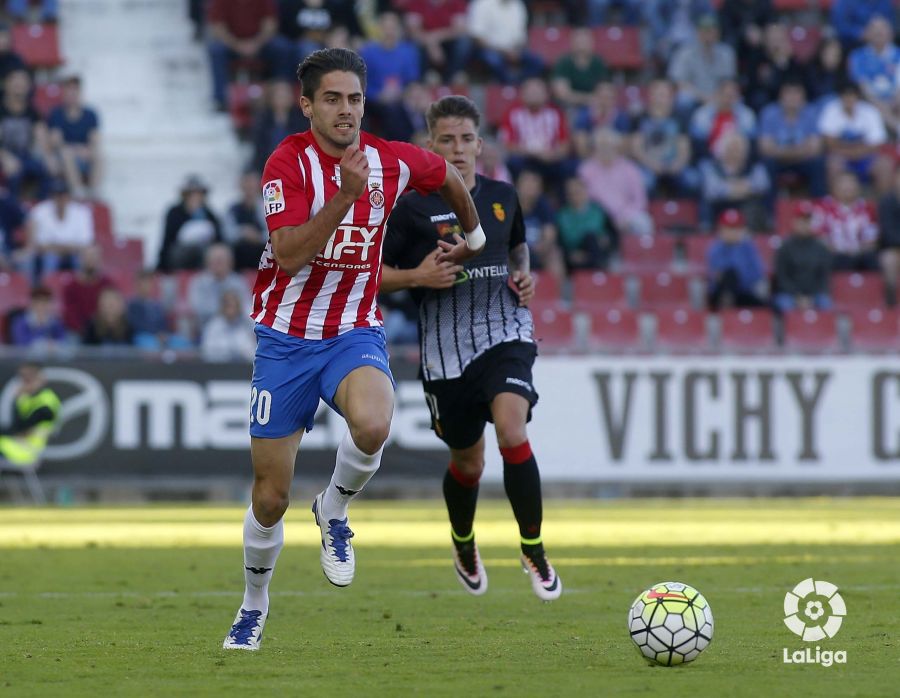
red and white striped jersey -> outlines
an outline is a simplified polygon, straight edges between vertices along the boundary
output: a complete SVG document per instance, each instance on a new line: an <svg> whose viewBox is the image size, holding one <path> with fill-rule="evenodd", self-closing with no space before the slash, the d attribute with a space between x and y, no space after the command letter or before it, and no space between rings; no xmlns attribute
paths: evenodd
<svg viewBox="0 0 900 698"><path fill-rule="evenodd" d="M508 111L500 128L500 138L506 144L511 144L523 146L529 150L550 150L569 141L568 127L565 115L559 108L549 103L535 112L523 105L515 105Z"/></svg>
<svg viewBox="0 0 900 698"><path fill-rule="evenodd" d="M361 131L359 148L367 155L370 170L368 186L346 215L319 254L293 277L280 269L268 243L262 255L253 294L253 320L274 330L307 339L331 338L357 327L382 326L382 317L375 301L381 278L382 243L386 222L400 195L409 187L425 195L439 189L446 177L446 161L440 156L407 143L386 141ZM340 160L323 152L310 131L287 136L267 160L262 179L262 189L268 232L287 226L299 226L311 219L340 189Z"/></svg>
<svg viewBox="0 0 900 698"><path fill-rule="evenodd" d="M878 237L878 231L874 209L870 203L861 198L849 204L843 204L832 197L828 196L816 202L813 210L812 225L816 233L820 235L834 252L841 253L855 254L872 245Z"/></svg>

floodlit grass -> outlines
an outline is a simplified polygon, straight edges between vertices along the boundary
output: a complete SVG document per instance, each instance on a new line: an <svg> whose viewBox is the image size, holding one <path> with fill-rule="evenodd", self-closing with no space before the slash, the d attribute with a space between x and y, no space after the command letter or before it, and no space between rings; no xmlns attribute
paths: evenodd
<svg viewBox="0 0 900 698"><path fill-rule="evenodd" d="M273 581L271 614L260 653L224 652L220 644L239 604L243 581L240 552L241 507L188 507L0 509L0 633L5 640L0 657L0 694L15 696L214 696L222 694L348 696L802 696L895 696L900 669L900 501L874 498L848 499L597 502L549 502L545 508L545 541L565 586L563 598L552 604L540 604L517 565L516 528L506 502L482 502L475 527L491 581L485 597L470 598L452 576L445 511L441 502L358 502L351 511L358 562L357 579L348 590L331 588L318 569L318 531L301 502L287 515L285 548ZM688 582L706 594L716 618L714 643L694 664L674 669L649 668L630 644L624 621L630 603L644 587L670 578ZM809 576L838 584L849 612L837 637L818 643L822 649L847 650L847 666L784 665L781 651L806 648L781 622L784 593Z"/></svg>

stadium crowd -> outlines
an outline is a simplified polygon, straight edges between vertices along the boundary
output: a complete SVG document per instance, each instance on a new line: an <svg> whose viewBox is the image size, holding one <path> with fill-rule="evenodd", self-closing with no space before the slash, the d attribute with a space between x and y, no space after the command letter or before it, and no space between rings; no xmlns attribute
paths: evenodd
<svg viewBox="0 0 900 698"><path fill-rule="evenodd" d="M485 144L480 164L482 174L516 183L538 284L533 313L545 347L707 349L711 346L774 349L780 342L797 349L896 348L900 343L896 290L900 272L900 49L895 43L896 9L890 0L770 0L568 0L526 3L521 0L263 0L244 2L191 0L190 15L209 54L214 109L228 112L252 154L240 179L240 197L226 212L213 211L207 202L209 184L190 176L167 214L155 273L126 260L130 245L98 230L98 204L89 205L101 169L96 157L98 118L82 104L76 75L59 82L60 104L49 114L38 113L28 67L11 49L8 25L0 25L0 169L6 191L0 203L0 271L28 277L29 297L25 308L6 307L0 336L8 343L61 342L200 350L212 359L238 358L252 354L252 326L247 314L248 287L267 236L258 192L261 167L281 139L308 126L297 108L296 63L324 45L356 48L369 66L365 128L386 138L425 143L424 110L437 95L465 93L483 108ZM397 296L383 298L390 340L415 341L413 304Z"/></svg>

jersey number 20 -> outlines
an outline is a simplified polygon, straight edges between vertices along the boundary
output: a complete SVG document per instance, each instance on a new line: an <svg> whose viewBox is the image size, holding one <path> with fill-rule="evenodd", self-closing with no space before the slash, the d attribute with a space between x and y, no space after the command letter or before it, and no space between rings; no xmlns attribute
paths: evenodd
<svg viewBox="0 0 900 698"><path fill-rule="evenodd" d="M251 424L255 421L261 425L265 425L270 421L272 397L270 392L266 390L259 390L254 386L251 392L250 415L250 420Z"/></svg>

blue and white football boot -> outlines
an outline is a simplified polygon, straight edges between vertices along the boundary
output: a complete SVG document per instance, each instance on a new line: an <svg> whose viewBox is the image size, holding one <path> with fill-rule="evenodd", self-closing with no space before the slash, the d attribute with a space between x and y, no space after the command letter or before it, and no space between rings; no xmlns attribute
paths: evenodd
<svg viewBox="0 0 900 698"><path fill-rule="evenodd" d="M267 615L258 610L248 610L240 608L231 629L225 639L223 645L223 649L237 649L251 651L259 651L263 631Z"/></svg>
<svg viewBox="0 0 900 698"><path fill-rule="evenodd" d="M316 496L312 506L312 510L316 522L320 529L322 548L320 552L320 561L325 576L331 584L340 587L349 586L353 580L355 571L355 560L354 553L350 540L354 535L348 525L348 518L326 520L322 512L323 491Z"/></svg>

